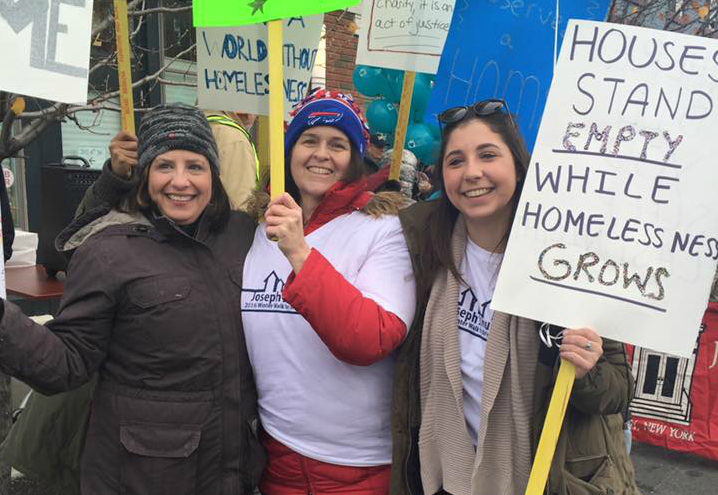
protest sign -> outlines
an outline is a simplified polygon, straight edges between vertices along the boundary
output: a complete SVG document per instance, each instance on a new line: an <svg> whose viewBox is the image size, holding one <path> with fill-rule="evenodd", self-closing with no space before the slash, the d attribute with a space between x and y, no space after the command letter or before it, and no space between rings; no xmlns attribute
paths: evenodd
<svg viewBox="0 0 718 495"><path fill-rule="evenodd" d="M456 4L456 11L445 46L434 88L429 102L427 114L435 122L435 115L452 106L466 105L488 98L505 98L512 112L518 115L517 121L530 151L533 147L553 74L555 27L558 18L558 44L560 45L569 19L604 20L610 0L575 0L559 2L559 14L556 13L557 0L534 0L527 2L496 0L458 0Z"/></svg>
<svg viewBox="0 0 718 495"><path fill-rule="evenodd" d="M713 214L718 207L713 159L718 151L715 135L718 97L718 40L630 26L571 20L569 24L517 211L492 304L493 309L567 327L593 326L602 336L685 357L692 353L718 258L718 222Z"/></svg>
<svg viewBox="0 0 718 495"><path fill-rule="evenodd" d="M206 109L219 110L233 110L268 116L269 88L268 50L267 26L259 24L232 28L198 28L197 33L198 92L199 106ZM285 118L292 106L304 97L308 88L321 34L323 15L284 19L284 41L282 49L283 61L284 114Z"/></svg>
<svg viewBox="0 0 718 495"><path fill-rule="evenodd" d="M3 46L3 68L0 72L0 90L67 103L86 103L87 91L93 0L0 0L0 46Z"/></svg>
<svg viewBox="0 0 718 495"><path fill-rule="evenodd" d="M361 11L363 26L360 33L357 55L357 64L436 74L444 45L450 26L456 0L365 0Z"/></svg>
<svg viewBox="0 0 718 495"><path fill-rule="evenodd" d="M195 27L218 27L237 26L260 23L267 21L282 19L293 17L308 16L341 9L359 4L361 0L324 0L320 1L310 0L245 0L238 2L234 0L193 0L193 22Z"/></svg>

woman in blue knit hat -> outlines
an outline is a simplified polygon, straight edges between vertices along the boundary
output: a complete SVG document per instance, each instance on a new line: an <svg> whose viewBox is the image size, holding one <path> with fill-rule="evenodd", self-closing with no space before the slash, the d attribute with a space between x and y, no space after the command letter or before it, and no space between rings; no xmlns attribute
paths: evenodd
<svg viewBox="0 0 718 495"><path fill-rule="evenodd" d="M409 255L396 213L402 202L398 193L372 195L366 191L363 158L369 136L364 120L350 95L327 91L314 92L296 108L286 130L286 194L256 208L260 221L243 269L242 317L250 359L254 370L268 461L260 486L263 495L336 494L375 495L389 492L391 453L391 389L395 350L404 339L415 312L414 283Z"/></svg>

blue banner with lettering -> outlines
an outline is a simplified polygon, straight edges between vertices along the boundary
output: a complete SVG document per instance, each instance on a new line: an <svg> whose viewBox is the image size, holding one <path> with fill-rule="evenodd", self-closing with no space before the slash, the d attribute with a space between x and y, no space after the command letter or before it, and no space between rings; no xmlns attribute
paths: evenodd
<svg viewBox="0 0 718 495"><path fill-rule="evenodd" d="M505 98L511 112L518 116L518 123L530 151L533 147L553 74L554 46L554 27L556 23L556 0L457 0L453 19L428 107L427 118L436 123L435 116L446 108L469 104L487 98ZM564 0L559 3L558 22L558 46L560 46L569 19L604 20L611 0Z"/></svg>

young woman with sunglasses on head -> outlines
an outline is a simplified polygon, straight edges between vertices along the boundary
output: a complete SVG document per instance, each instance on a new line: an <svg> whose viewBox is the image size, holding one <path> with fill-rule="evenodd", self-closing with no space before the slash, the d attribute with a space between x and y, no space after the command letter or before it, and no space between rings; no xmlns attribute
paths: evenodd
<svg viewBox="0 0 718 495"><path fill-rule="evenodd" d="M441 152L436 171L442 194L438 200L415 205L399 213L417 275L417 315L398 356L394 389L392 494L447 493L454 495L524 494L560 357L576 365L576 380L549 475L547 494L638 494L631 463L623 444L621 415L632 395L633 384L621 343L602 340L594 330L586 328L564 330L561 347L541 345L540 331L549 327L527 319L491 311L490 303L529 161L523 141L502 100L486 100L469 107L455 107L438 116L443 126Z"/></svg>

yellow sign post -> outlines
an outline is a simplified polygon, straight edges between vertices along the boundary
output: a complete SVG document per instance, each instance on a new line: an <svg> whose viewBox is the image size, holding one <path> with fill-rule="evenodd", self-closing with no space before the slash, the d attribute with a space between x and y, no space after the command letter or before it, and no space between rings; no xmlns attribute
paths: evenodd
<svg viewBox="0 0 718 495"><path fill-rule="evenodd" d="M394 148L392 153L389 177L390 180L398 180L400 172L402 157L409 119L411 104L416 73L413 71L405 71L397 123L395 130Z"/></svg>
<svg viewBox="0 0 718 495"><path fill-rule="evenodd" d="M283 60L282 49L283 43L282 20L273 20L268 22L268 40L269 84L269 112L270 116L269 125L270 161L270 194L273 199L283 193L285 181L284 172L284 149L283 126L284 104L283 71Z"/></svg>
<svg viewBox="0 0 718 495"><path fill-rule="evenodd" d="M526 495L543 495L561 428L575 379L575 366L562 358L540 438L525 494Z"/></svg>
<svg viewBox="0 0 718 495"><path fill-rule="evenodd" d="M122 130L133 134L135 133L134 110L130 57L129 35L127 5L127 0L114 0L114 14L119 86L120 95L121 123Z"/></svg>

